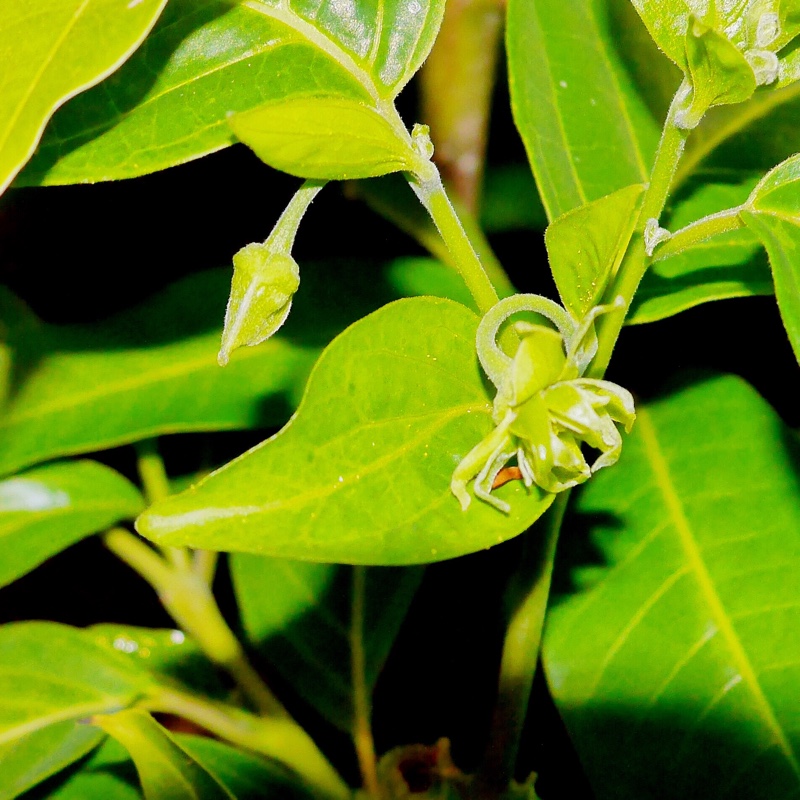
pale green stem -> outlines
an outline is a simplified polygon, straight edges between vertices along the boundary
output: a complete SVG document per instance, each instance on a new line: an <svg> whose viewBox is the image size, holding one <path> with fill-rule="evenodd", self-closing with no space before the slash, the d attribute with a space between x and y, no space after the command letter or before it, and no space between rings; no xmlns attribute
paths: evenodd
<svg viewBox="0 0 800 800"><path fill-rule="evenodd" d="M193 556L193 571L197 574L205 581L207 585L212 586L214 579L219 555L216 551L206 550L195 550Z"/></svg>
<svg viewBox="0 0 800 800"><path fill-rule="evenodd" d="M276 252L287 254L291 252L300 222L308 209L312 201L328 181L312 180L306 180L296 192L276 223L272 231L264 244Z"/></svg>
<svg viewBox="0 0 800 800"><path fill-rule="evenodd" d="M659 219L665 205L679 161L683 153L689 131L675 125L675 116L684 100L686 92L685 81L675 94L664 125L649 183L644 195L643 202L632 239L615 279L611 284L603 299L603 304L612 304L618 297L622 297L624 302L619 309L604 315L598 323L598 350L586 376L594 378L602 378L607 368L633 297L650 263L645 250L644 229L649 219Z"/></svg>
<svg viewBox="0 0 800 800"><path fill-rule="evenodd" d="M224 740L278 760L293 769L316 789L313 795L333 800L346 800L353 797L351 791L309 735L289 717L273 718L258 717L233 706L183 691L161 687L141 700L139 705L149 711L174 714L197 724Z"/></svg>
<svg viewBox="0 0 800 800"><path fill-rule="evenodd" d="M243 649L223 618L209 585L203 576L171 566L139 538L121 528L114 528L103 536L104 545L133 569L154 588L165 608L181 628L193 638L210 660L229 672L260 713L286 717L286 712L250 664Z"/></svg>
<svg viewBox="0 0 800 800"><path fill-rule="evenodd" d="M548 600L558 537L570 492L565 490L556 497L546 519L546 529L542 540L538 529L525 535L523 558L507 590L507 598L510 609L510 621L506 630L502 655L497 696L490 731L488 748L476 778L476 797L485 799L504 796L513 777L533 681L538 663L543 626Z"/></svg>
<svg viewBox="0 0 800 800"><path fill-rule="evenodd" d="M399 198L386 191L381 191L382 186L375 187L376 181L360 180L351 183L355 195L361 199L373 210L391 222L414 239L440 261L459 272L459 268L452 253L428 214L417 205L410 207ZM514 295L515 289L475 217L455 201L454 206L467 236L472 243L481 263L498 294L502 297Z"/></svg>
<svg viewBox="0 0 800 800"><path fill-rule="evenodd" d="M147 502L153 504L167 497L170 493L169 481L163 461L158 449L157 440L149 439L134 444L137 456L137 468ZM172 547L162 547L161 551L167 560L177 568L186 570L190 568L190 554L186 548Z"/></svg>
<svg viewBox="0 0 800 800"><path fill-rule="evenodd" d="M455 264L466 284L481 314L485 314L490 308L498 302L499 298L452 205L442 183L440 174L433 163L425 162L415 175L409 175L409 184L429 213L451 253Z"/></svg>
<svg viewBox="0 0 800 800"><path fill-rule="evenodd" d="M371 706L368 686L366 680L366 660L364 648L364 624L367 568L362 566L352 567L353 580L350 629L351 677L353 689L354 723L353 738L362 779L363 789L369 797L380 798L381 794L377 771L377 762L371 724Z"/></svg>
<svg viewBox="0 0 800 800"><path fill-rule="evenodd" d="M690 248L721 234L742 228L744 225L739 214L743 207L736 207L707 216L676 231L672 235L656 248L652 259L653 263L678 255Z"/></svg>

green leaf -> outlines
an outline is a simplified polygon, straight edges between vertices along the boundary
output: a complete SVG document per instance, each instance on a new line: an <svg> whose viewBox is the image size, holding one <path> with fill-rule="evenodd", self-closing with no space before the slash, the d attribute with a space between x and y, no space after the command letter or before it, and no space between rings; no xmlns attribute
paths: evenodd
<svg viewBox="0 0 800 800"><path fill-rule="evenodd" d="M115 711L132 704L153 686L153 681L147 672L136 668L123 656L94 643L90 635L65 625L43 622L22 622L0 626L0 683L3 687L3 698L0 702L0 746L12 743L29 734L64 721L82 719L92 714Z"/></svg>
<svg viewBox="0 0 800 800"><path fill-rule="evenodd" d="M776 295L783 322L796 356L800 362L800 248L800 154L787 160L768 173L753 191L744 210L739 214L747 226L761 240L767 251L773 275Z"/></svg>
<svg viewBox="0 0 800 800"><path fill-rule="evenodd" d="M108 623L93 625L86 631L97 644L125 655L135 664L137 669L147 670L163 683L177 681L204 694L220 698L227 696L227 691L220 681L215 668L192 639L179 630L155 629Z"/></svg>
<svg viewBox="0 0 800 800"><path fill-rule="evenodd" d="M135 3L118 0L49 0L37 3L14 0L1 0L0 5L0 61L6 65L0 101L0 194L4 191L20 169L31 156L50 116L63 102L112 73L140 44L161 12L167 0L145 0Z"/></svg>
<svg viewBox="0 0 800 800"><path fill-rule="evenodd" d="M566 213L554 221L544 233L551 269L563 304L575 319L582 319L601 300L610 279L618 268L634 230L644 189L644 185L636 184L619 190L607 196Z"/></svg>
<svg viewBox="0 0 800 800"><path fill-rule="evenodd" d="M375 265L353 262L335 264L337 281L330 282L331 264L303 264L303 288L295 298L292 316L280 334L261 345L239 353L224 370L217 363L221 324L230 282L230 270L209 271L192 276L172 286L148 302L98 324L51 327L34 320L19 310L2 315L10 330L11 361L1 382L11 384L0 421L0 475L61 455L93 451L160 434L187 431L240 429L283 423L298 400L309 371L324 345L348 324L400 294L391 281Z"/></svg>
<svg viewBox="0 0 800 800"><path fill-rule="evenodd" d="M235 800L234 795L227 790L207 771L181 748L167 731L146 712L140 709L128 709L113 714L94 716L91 721L121 743L129 752L136 766L146 800Z"/></svg>
<svg viewBox="0 0 800 800"><path fill-rule="evenodd" d="M442 0L386 1L338 6L320 6L300 0L285 3L269 2L230 3L225 0L171 0L162 20L147 40L147 45L124 69L93 91L69 103L56 117L34 161L21 179L22 184L82 182L132 177L181 163L228 146L235 141L227 121L229 112L247 112L262 105L326 95L375 106L393 99L420 66L432 46L444 8Z"/></svg>
<svg viewBox="0 0 800 800"><path fill-rule="evenodd" d="M578 589L557 601L548 616L544 656L549 682L598 800L655 797L683 798L790 797L800 793L800 728L795 698L800 672L800 495L796 474L799 454L795 440L763 398L737 377L717 377L686 388L662 400L638 409L638 419L618 466L594 478L579 496L577 509L591 527L601 566L576 569L572 577Z"/></svg>
<svg viewBox="0 0 800 800"><path fill-rule="evenodd" d="M133 518L144 508L144 501L137 489L115 471L93 461L74 461L46 466L0 481L0 587L7 584L39 565L48 558L89 535L107 528L119 521Z"/></svg>
<svg viewBox="0 0 800 800"><path fill-rule="evenodd" d="M292 98L235 115L230 120L230 124L239 139L253 149L257 156L274 168L302 177L316 179L347 179L375 177L397 171L413 171L417 159L404 130L397 131L380 112L361 102L336 96Z"/></svg>
<svg viewBox="0 0 800 800"><path fill-rule="evenodd" d="M252 644L297 692L333 724L351 732L359 710L356 692L362 692L368 700L421 578L421 570L414 568L352 568L329 564L319 564L236 553L231 558L232 577L244 628ZM353 650L354 637L363 655L363 664L359 664L357 652ZM358 669L358 679L354 680L354 669Z"/></svg>
<svg viewBox="0 0 800 800"><path fill-rule="evenodd" d="M691 94L685 105L676 112L675 123L685 129L694 129L711 106L742 103L754 94L756 87L756 76L744 56L724 35L691 16L685 36L686 68L691 87Z"/></svg>
<svg viewBox="0 0 800 800"><path fill-rule="evenodd" d="M173 737L183 750L210 774L238 800L262 800L266 797L282 800L310 800L313 796L297 775L280 764L234 748L222 742L205 737L178 734Z"/></svg>
<svg viewBox="0 0 800 800"><path fill-rule="evenodd" d="M717 236L695 245L678 255L661 260L656 248L654 262L645 274L635 295L626 324L639 324L663 319L703 303L728 298L774 294L774 289L767 259L755 235L746 226ZM757 181L749 177L738 183L706 183L699 179L695 187L678 200L668 220L669 229L678 230L703 217L741 205L749 195Z"/></svg>
<svg viewBox="0 0 800 800"><path fill-rule="evenodd" d="M589 0L510 0L507 39L511 93L515 119L525 145L546 211L551 220L625 186L647 182L659 135L659 127L633 77L630 62L646 57L651 85L660 62L646 32L634 13L614 19L618 8ZM627 59L620 52L620 45L636 57Z"/></svg>
<svg viewBox="0 0 800 800"><path fill-rule="evenodd" d="M81 727L105 739L102 745L84 762L78 768L64 772L56 787L49 782L25 796L24 800L143 800L135 768L124 748L115 740L108 737L93 726L81 722Z"/></svg>
<svg viewBox="0 0 800 800"><path fill-rule="evenodd" d="M416 298L390 304L348 328L326 350L314 369L299 411L279 434L205 479L197 487L153 505L136 523L141 533L154 541L315 561L393 565L435 561L485 548L517 535L541 515L553 499L512 480L498 491L513 507L508 516L479 501L464 513L450 491L450 480L457 463L492 429L491 408L474 350L478 317L466 308L447 300Z"/></svg>
<svg viewBox="0 0 800 800"><path fill-rule="evenodd" d="M2 780L0 787L0 800L11 800L81 758L94 748L104 738L102 733L84 724L72 721L66 721L36 731L0 746L0 773Z"/></svg>

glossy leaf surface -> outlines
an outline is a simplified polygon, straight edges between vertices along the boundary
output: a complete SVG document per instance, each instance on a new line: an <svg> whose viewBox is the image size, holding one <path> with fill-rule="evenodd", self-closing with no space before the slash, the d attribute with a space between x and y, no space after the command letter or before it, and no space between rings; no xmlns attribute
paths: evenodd
<svg viewBox="0 0 800 800"><path fill-rule="evenodd" d="M31 155L48 120L56 108L69 98L112 73L136 48L152 26L167 0L144 0L134 3L118 0L3 0L0 4L0 62L5 64L0 101L0 194L4 190Z"/></svg>
<svg viewBox="0 0 800 800"><path fill-rule="evenodd" d="M141 709L128 709L113 714L94 716L91 721L121 743L129 752L136 766L146 800L160 800L165 797L171 800L235 800L234 796L221 785L216 779L181 748L167 731L154 720L151 715Z"/></svg>
<svg viewBox="0 0 800 800"><path fill-rule="evenodd" d="M784 162L767 174L754 190L740 216L748 227L761 241L767 250L775 284L775 291L783 322L796 356L800 361L800 156L795 156Z"/></svg>
<svg viewBox="0 0 800 800"><path fill-rule="evenodd" d="M598 799L656 797L793 797L800 794L800 728L795 697L800 668L800 495L796 477L798 449L794 438L763 399L737 377L717 377L683 389L658 402L639 408L637 422L618 465L593 479L579 497L578 510L588 524L600 560L572 571L573 590L556 602L549 617L544 650L548 679Z"/></svg>
<svg viewBox="0 0 800 800"><path fill-rule="evenodd" d="M194 641L180 630L156 629L107 623L94 625L86 630L95 643L126 656L137 669L149 671L160 681L175 681L207 695L223 697L226 691L215 668L208 660Z"/></svg>
<svg viewBox="0 0 800 800"><path fill-rule="evenodd" d="M421 578L421 569L359 568L285 560L237 553L231 559L232 576L244 628L251 642L296 690L299 694L336 726L350 732L357 712L355 690L363 691L370 695ZM353 638L358 637L357 645L364 653L363 665L354 664ZM356 579L356 569L364 569L363 580ZM354 678L354 669L359 669L361 674Z"/></svg>
<svg viewBox="0 0 800 800"><path fill-rule="evenodd" d="M645 274L635 295L626 324L645 323L663 319L706 302L730 298L774 294L774 287L766 256L755 235L744 226L697 244L682 253L662 260L656 248L654 262ZM679 198L667 221L669 229L675 231L705 216L742 205L756 182L749 178L737 183L700 183L690 191Z"/></svg>
<svg viewBox="0 0 800 800"><path fill-rule="evenodd" d="M98 463L89 461L75 461L46 466L0 481L0 586L7 584L34 568L51 556L91 534L101 531L122 520L131 519L143 509L144 501L137 489L118 473Z"/></svg>
<svg viewBox="0 0 800 800"><path fill-rule="evenodd" d="M545 239L551 269L563 304L575 319L582 319L600 300L611 276L615 274L633 233L644 188L637 184L620 190L569 212L555 220L546 230Z"/></svg>
<svg viewBox="0 0 800 800"><path fill-rule="evenodd" d="M110 712L130 705L151 688L153 682L146 672L138 669L120 654L114 653L94 643L89 635L79 630L55 623L27 622L8 624L0 628L0 683L4 688L4 696L0 704L0 745L17 741L23 736L63 721L81 719L94 713Z"/></svg>
<svg viewBox="0 0 800 800"><path fill-rule="evenodd" d="M86 755L103 739L103 734L87 725L73 721L65 721L33 732L0 746L0 773L2 780L0 787L0 800L11 800Z"/></svg>
<svg viewBox="0 0 800 800"><path fill-rule="evenodd" d="M628 185L646 182L659 136L660 122L654 119L626 62L619 52L622 47L647 59L649 73L657 73L662 60L632 9L623 9L619 3L606 4L592 0L510 0L507 39L510 86L515 119L527 151L549 219L553 218ZM650 74L649 87L661 79Z"/></svg>
<svg viewBox="0 0 800 800"><path fill-rule="evenodd" d="M369 104L393 98L417 70L432 46L444 7L442 0L381 0L375 3L322 5L301 1L230 4L224 0L172 0L160 24L128 67L89 94L70 103L55 118L37 157L21 180L25 183L67 183L132 177L193 159L232 144L235 140L227 121L228 112L245 112L265 104L301 97L329 95Z"/></svg>
<svg viewBox="0 0 800 800"><path fill-rule="evenodd" d="M478 316L457 303L429 298L415 298L390 304L349 328L327 348L314 370L298 413L279 434L205 479L193 489L155 504L136 523L141 533L154 541L326 562L397 564L433 561L485 548L517 535L542 514L552 500L513 481L498 491L513 507L509 515L478 501L465 514L449 490L452 471L466 454L492 427L491 410L474 349Z"/></svg>

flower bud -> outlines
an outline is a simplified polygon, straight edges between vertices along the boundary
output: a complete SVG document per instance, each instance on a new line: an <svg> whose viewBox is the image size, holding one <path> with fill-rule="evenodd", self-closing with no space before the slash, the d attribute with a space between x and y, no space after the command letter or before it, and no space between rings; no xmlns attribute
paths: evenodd
<svg viewBox="0 0 800 800"><path fill-rule="evenodd" d="M298 265L290 255L275 251L265 243L253 243L246 246L233 256L234 271L230 296L226 311L221 348L218 357L219 365L227 365L231 353L239 347L257 345L272 336L283 324L290 311L293 297L300 284Z"/></svg>

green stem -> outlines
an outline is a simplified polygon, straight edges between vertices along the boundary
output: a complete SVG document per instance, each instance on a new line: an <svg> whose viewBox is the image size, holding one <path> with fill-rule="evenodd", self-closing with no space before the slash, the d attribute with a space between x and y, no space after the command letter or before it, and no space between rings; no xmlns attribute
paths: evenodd
<svg viewBox="0 0 800 800"><path fill-rule="evenodd" d="M272 231L264 244L276 252L287 254L291 252L300 223L311 203L327 182L319 180L306 180L296 192L276 223Z"/></svg>
<svg viewBox="0 0 800 800"><path fill-rule="evenodd" d="M229 672L260 713L281 717L287 716L286 711L263 682L248 660L241 645L224 620L205 576L171 566L139 538L121 528L114 528L103 536L104 545L133 569L154 588L165 608L181 628L190 634L210 660Z"/></svg>
<svg viewBox="0 0 800 800"><path fill-rule="evenodd" d="M193 571L197 574L205 581L207 585L212 586L214 579L219 555L216 551L206 550L195 550L193 556Z"/></svg>
<svg viewBox="0 0 800 800"><path fill-rule="evenodd" d="M523 557L514 577L510 583L506 594L511 610L510 621L507 627L502 654L497 698L490 730L489 745L476 778L476 796L483 799L503 796L513 778L532 685L538 662L543 625L548 601L557 542L570 492L566 491L558 495L548 513L544 540L539 539L539 531L527 534L524 543Z"/></svg>
<svg viewBox="0 0 800 800"><path fill-rule="evenodd" d="M354 721L353 738L365 793L371 798L380 798L381 794L377 771L377 761L371 725L371 713L369 692L366 680L366 673L364 643L364 626L367 567L354 565L350 631L351 675L353 690Z"/></svg>
<svg viewBox="0 0 800 800"><path fill-rule="evenodd" d="M625 302L619 309L604 315L598 323L598 350L587 377L602 378L607 368L633 297L650 262L645 249L644 230L648 220L659 218L664 208L677 167L683 152L689 131L678 127L675 123L675 116L683 101L686 91L683 83L672 101L662 133L648 187L645 193L632 241L624 257L616 277L605 294L602 303L612 304L619 295Z"/></svg>
<svg viewBox="0 0 800 800"><path fill-rule="evenodd" d="M707 216L690 224L676 231L666 240L656 248L652 261L657 262L680 254L690 248L721 234L742 228L744 224L739 215L742 207L736 207Z"/></svg>
<svg viewBox="0 0 800 800"><path fill-rule="evenodd" d="M163 460L158 449L157 439L149 439L136 443L134 447L137 455L137 469L148 504L152 504L166 498L170 493L169 480ZM179 569L188 569L190 565L190 554L186 548L172 547L162 547L161 551L170 563Z"/></svg>
<svg viewBox="0 0 800 800"><path fill-rule="evenodd" d="M424 162L415 176L409 176L409 184L429 213L452 255L454 263L462 276L481 314L485 314L500 299L482 264L455 211L444 188L439 172L431 162Z"/></svg>
<svg viewBox="0 0 800 800"><path fill-rule="evenodd" d="M351 193L361 199L374 211L382 216L413 238L436 258L456 270L460 271L452 253L426 211L416 201L407 204L400 193L384 179L352 181L349 185ZM454 206L467 236L472 243L482 265L499 296L504 297L514 294L515 289L475 217L455 200Z"/></svg>
<svg viewBox="0 0 800 800"><path fill-rule="evenodd" d="M258 717L233 706L186 692L160 686L156 691L143 699L139 704L150 711L174 714L197 724L219 737L234 744L274 758L292 768L315 788L315 796L339 800L348 800L353 797L351 791L308 734L289 717L271 718Z"/></svg>

